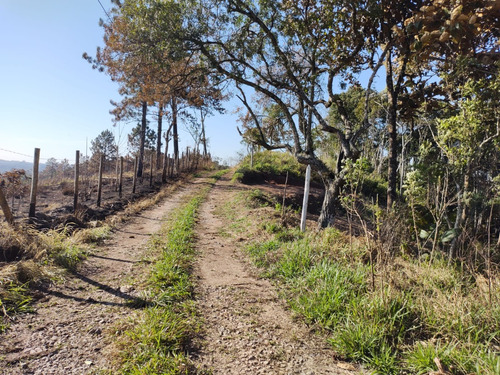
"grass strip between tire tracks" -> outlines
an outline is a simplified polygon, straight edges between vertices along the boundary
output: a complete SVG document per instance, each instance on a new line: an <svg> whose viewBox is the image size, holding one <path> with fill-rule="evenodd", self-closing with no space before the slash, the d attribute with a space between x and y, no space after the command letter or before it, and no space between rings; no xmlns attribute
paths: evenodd
<svg viewBox="0 0 500 375"><path fill-rule="evenodd" d="M138 317L131 328L127 330L118 346L120 351L120 373L127 374L189 374L194 370L187 356L192 338L199 332L200 327L193 297L193 284L191 278L192 263L196 254L194 243L196 219L201 205L213 185L226 171L221 171L212 176L214 182L189 198L187 202L172 213L171 217L163 227L150 241L150 246L161 253L160 258L153 267L150 277L151 302Z"/></svg>

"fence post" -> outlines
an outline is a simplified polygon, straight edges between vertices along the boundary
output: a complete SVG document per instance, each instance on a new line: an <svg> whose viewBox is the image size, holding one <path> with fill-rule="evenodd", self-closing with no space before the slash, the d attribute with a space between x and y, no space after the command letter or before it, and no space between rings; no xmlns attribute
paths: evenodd
<svg viewBox="0 0 500 375"><path fill-rule="evenodd" d="M138 157L136 156L134 160L133 180L133 188L132 193L135 193L136 191L137 172L138 161Z"/></svg>
<svg viewBox="0 0 500 375"><path fill-rule="evenodd" d="M98 186L97 207L100 207L101 203L102 187L102 179L104 163L104 155L101 155L100 158L99 171L98 182Z"/></svg>
<svg viewBox="0 0 500 375"><path fill-rule="evenodd" d="M80 151L78 150L76 152L75 159L75 163L74 184L74 212L76 213L77 208L78 204L79 184L79 167Z"/></svg>
<svg viewBox="0 0 500 375"><path fill-rule="evenodd" d="M119 194L119 198L122 198L122 191L123 175L123 171L124 159L122 155L120 158L120 163L119 180L119 184L118 188Z"/></svg>
<svg viewBox="0 0 500 375"><path fill-rule="evenodd" d="M0 188L0 207L1 207L5 217L7 221L10 225L14 225L14 219L2 189Z"/></svg>
<svg viewBox="0 0 500 375"><path fill-rule="evenodd" d="M309 192L310 185L311 169L310 165L308 165L306 170L305 185L303 203L301 218L300 230L304 233L306 226L306 221L307 211Z"/></svg>
<svg viewBox="0 0 500 375"><path fill-rule="evenodd" d="M115 192L117 192L119 187L119 175L120 161L118 157L116 159L115 177L114 185L115 189Z"/></svg>
<svg viewBox="0 0 500 375"><path fill-rule="evenodd" d="M29 217L33 217L35 216L36 206L36 199L38 184L39 163L40 157L40 150L39 148L35 148L34 153L34 157L32 177L32 181L30 198Z"/></svg>

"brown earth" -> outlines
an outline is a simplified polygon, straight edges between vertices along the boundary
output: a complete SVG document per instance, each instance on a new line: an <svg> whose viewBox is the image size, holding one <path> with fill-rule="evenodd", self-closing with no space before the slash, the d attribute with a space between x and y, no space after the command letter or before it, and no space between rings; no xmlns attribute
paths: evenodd
<svg viewBox="0 0 500 375"><path fill-rule="evenodd" d="M237 238L221 235L221 231L231 224L216 214L217 209L233 198L237 191L226 178L219 181L212 191L201 210L197 233L198 239L197 246L200 254L196 266L196 274L198 278L198 298L199 308L205 324L205 334L200 344L201 349L195 358L195 363L202 369L214 374L302 374L307 375L359 373L353 365L337 361L334 352L328 347L325 338L314 335L306 325L294 319L270 282L257 276L257 272L245 258L241 250L245 242L243 238ZM266 190L270 192L280 191L282 187L268 186Z"/></svg>
<svg viewBox="0 0 500 375"><path fill-rule="evenodd" d="M203 185L202 180L197 180L181 187L157 206L143 212L116 229L112 237L79 267L78 271L67 275L62 283L55 283L39 290L43 297L36 305L36 313L21 316L0 339L0 374L82 374L91 373L95 369L106 369L109 364L108 354L115 334L119 327L117 323L125 320L136 312L134 305L140 304L141 285L147 275L150 255L146 244L150 236L159 230L164 220L173 209L178 206L182 198L195 191Z"/></svg>
<svg viewBox="0 0 500 375"><path fill-rule="evenodd" d="M119 227L108 241L81 265L76 272L68 274L64 281L50 285L40 290L42 297L35 306L37 313L20 316L7 332L0 337L0 374L92 374L104 369L110 369L114 338L138 310L134 306L141 302L141 293L153 256L146 246L148 238L159 229L171 210L185 197L205 185L206 180L201 178L181 187L157 206L143 212ZM237 191L248 187L230 185L228 178L223 178L215 185L201 209L197 229L197 247L199 254L195 269L197 284L196 296L204 330L195 347L201 348L191 356L197 368L215 374L352 374L361 372L350 364L339 362L323 337L314 334L305 324L294 318L271 284L258 276L241 251L245 239L223 235L227 221L215 214L215 210L225 204Z"/></svg>

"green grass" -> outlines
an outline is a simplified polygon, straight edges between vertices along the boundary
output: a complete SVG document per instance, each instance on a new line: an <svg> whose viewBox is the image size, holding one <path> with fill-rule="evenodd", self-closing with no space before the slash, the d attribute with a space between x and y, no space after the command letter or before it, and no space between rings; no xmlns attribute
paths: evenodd
<svg viewBox="0 0 500 375"><path fill-rule="evenodd" d="M12 282L8 282L0 288L0 333L4 332L9 326L11 315L22 313L32 312L32 308L30 304L32 299L28 292L29 290L27 284L20 284Z"/></svg>
<svg viewBox="0 0 500 375"><path fill-rule="evenodd" d="M90 249L82 243L77 240L76 237L68 236L65 230L59 231L55 230L51 230L46 233L39 232L37 235L39 243L38 248L45 252L47 257L47 262L52 262L61 267L71 270L75 270L78 264L87 257Z"/></svg>
<svg viewBox="0 0 500 375"><path fill-rule="evenodd" d="M263 180L267 177L275 176L280 176L284 177L288 174L290 178L299 178L305 174L305 166L299 164L293 156L286 152L266 151L255 153L253 157L253 165L251 165L251 160L250 156L246 156L240 164L233 176L233 181L236 180L245 183L250 182L254 182L259 180Z"/></svg>
<svg viewBox="0 0 500 375"><path fill-rule="evenodd" d="M229 172L229 169L223 169L218 171L211 176L211 178L215 179L216 181L218 180L224 175Z"/></svg>
<svg viewBox="0 0 500 375"><path fill-rule="evenodd" d="M187 354L192 337L198 332L200 328L193 300L193 285L190 277L191 267L195 253L194 244L194 231L198 210L209 189L205 189L173 213L169 221L150 242L150 246L161 251L161 256L154 266L149 279L150 288L152 297L152 306L145 308L138 319L130 329L125 332L125 336L121 345L120 373L127 374L187 374L192 370Z"/></svg>
<svg viewBox="0 0 500 375"><path fill-rule="evenodd" d="M264 194L254 191L238 194L235 202L229 202L227 208L220 213L232 222L245 218L245 228L259 227L260 232L252 235L256 240L245 246L245 251L266 277L275 279L282 295L286 297L290 307L308 323L320 330L327 336L327 340L337 353L344 358L363 363L376 374L424 374L438 370L435 358L453 374L500 374L500 307L498 303L488 304L487 283L483 276L471 274L437 257L432 264L424 264L406 257L392 257L388 263L374 264L375 278L375 289L373 289L370 259L364 238L351 238L334 228L303 234L281 226L276 219L269 219L269 208L259 203ZM497 285L492 291L494 302L500 298L500 291ZM245 200L256 204L241 205Z"/></svg>

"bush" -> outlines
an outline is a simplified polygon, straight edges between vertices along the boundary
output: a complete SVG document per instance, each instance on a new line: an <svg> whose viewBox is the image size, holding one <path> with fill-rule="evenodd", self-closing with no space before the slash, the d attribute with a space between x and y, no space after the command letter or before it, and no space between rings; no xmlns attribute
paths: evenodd
<svg viewBox="0 0 500 375"><path fill-rule="evenodd" d="M288 153L282 152L263 151L254 154L253 159L253 167L251 164L251 160L250 156L245 157L236 171L233 176L233 181L235 180L247 184L259 182L272 178L278 177L284 180L288 172L289 179L302 179L305 173L305 166L300 165L293 156Z"/></svg>

